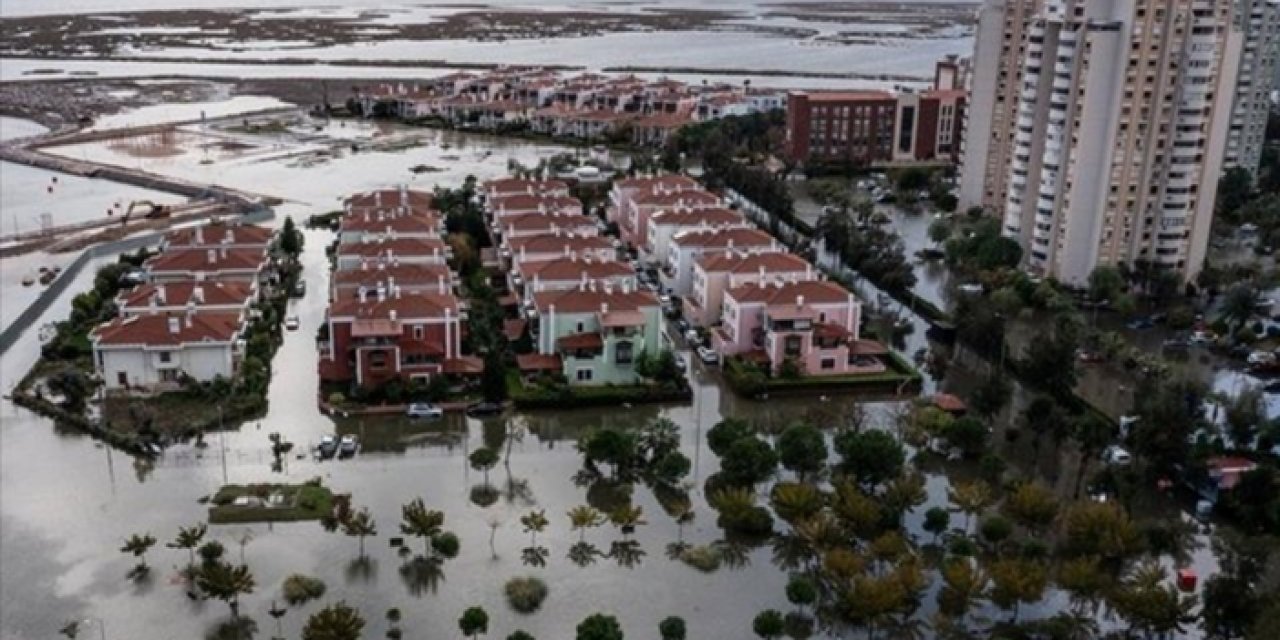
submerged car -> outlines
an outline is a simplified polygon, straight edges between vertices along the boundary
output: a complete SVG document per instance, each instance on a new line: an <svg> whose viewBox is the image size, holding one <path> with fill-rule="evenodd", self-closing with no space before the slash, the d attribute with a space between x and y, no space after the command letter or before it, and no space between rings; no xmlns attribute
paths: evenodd
<svg viewBox="0 0 1280 640"><path fill-rule="evenodd" d="M359 445L356 436L349 434L342 436L338 446L339 455L343 457L349 457L354 455L358 451Z"/></svg>
<svg viewBox="0 0 1280 640"><path fill-rule="evenodd" d="M285 321L285 328L288 330L297 330L300 326L300 319L296 316L288 316Z"/></svg>
<svg viewBox="0 0 1280 640"><path fill-rule="evenodd" d="M331 458L337 453L338 445L336 438L330 435L326 435L321 438L320 444L317 449L319 456L323 459Z"/></svg>
<svg viewBox="0 0 1280 640"><path fill-rule="evenodd" d="M477 402L467 406L465 411L468 416L475 417L491 416L496 415L502 412L504 407L501 403L484 401L486 402Z"/></svg>
<svg viewBox="0 0 1280 640"><path fill-rule="evenodd" d="M703 346L697 348L697 354L699 358L704 364L711 365L719 365L720 357L718 353L708 347Z"/></svg>
<svg viewBox="0 0 1280 640"><path fill-rule="evenodd" d="M438 406L428 403L411 403L406 411L406 415L411 418L422 418L437 419L443 417L443 410Z"/></svg>

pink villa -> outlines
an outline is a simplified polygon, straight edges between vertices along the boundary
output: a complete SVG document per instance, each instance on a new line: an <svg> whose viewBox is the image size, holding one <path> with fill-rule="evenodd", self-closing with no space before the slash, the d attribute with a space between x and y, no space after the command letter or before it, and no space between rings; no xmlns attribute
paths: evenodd
<svg viewBox="0 0 1280 640"><path fill-rule="evenodd" d="M569 197L569 187L565 182L558 180L540 180L517 178L503 178L484 182L481 188L486 200L490 202L511 196L524 195L551 197Z"/></svg>
<svg viewBox="0 0 1280 640"><path fill-rule="evenodd" d="M795 362L804 375L833 375L882 372L887 370L882 358L888 352L882 344L859 339L861 304L851 292L830 281L814 280L807 282L741 285L725 291L721 325L713 333L713 346L724 356L736 355L767 368L776 374L787 360Z"/></svg>
<svg viewBox="0 0 1280 640"><path fill-rule="evenodd" d="M552 234L570 234L580 236L599 236L598 218L582 215L550 215L538 213L530 213L496 220L492 228L502 239L502 243L518 238Z"/></svg>
<svg viewBox="0 0 1280 640"><path fill-rule="evenodd" d="M687 209L674 208L661 210L648 217L648 229L644 247L653 261L660 263L665 262L672 236L679 232L687 230L713 230L737 228L750 228L754 226L738 211L718 208Z"/></svg>
<svg viewBox="0 0 1280 640"><path fill-rule="evenodd" d="M637 287L635 271L627 264L616 261L603 261L584 258L561 257L543 261L528 261L521 263L509 274L510 290L519 294L526 300L531 300L533 294L538 292L584 288L593 283L602 286L611 286L620 290L626 288L633 289Z"/></svg>
<svg viewBox="0 0 1280 640"><path fill-rule="evenodd" d="M368 293L384 290L400 289L404 295L417 295L427 293L438 293L440 289L452 290L456 283L456 277L447 264L427 263L390 265L383 262L362 262L355 268L333 271L331 278L330 301L358 298L361 291Z"/></svg>
<svg viewBox="0 0 1280 640"><path fill-rule="evenodd" d="M618 224L623 240L635 246L643 246L648 228L648 216L660 209L676 207L685 208L698 208L720 206L719 198L705 191L699 183L685 176L675 175L665 175L655 177L635 178L616 181L610 194L610 205L608 209L608 219Z"/></svg>
<svg viewBox="0 0 1280 640"><path fill-rule="evenodd" d="M716 252L721 253L731 250L736 250L760 253L775 253L786 252L786 247L769 234L761 230L753 228L732 228L715 230L683 230L673 235L667 255L662 267L663 282L675 295L688 296L692 290L694 263L701 255Z"/></svg>
<svg viewBox="0 0 1280 640"><path fill-rule="evenodd" d="M750 284L770 284L813 281L819 278L819 273L810 263L793 254L782 252L756 253L737 250L703 254L695 263L692 294L684 299L684 316L693 324L699 326L709 326L719 321L726 290Z"/></svg>
<svg viewBox="0 0 1280 640"><path fill-rule="evenodd" d="M420 237L402 238L377 236L376 240L367 235L362 241L339 244L336 254L336 268L340 270L357 268L366 262L372 263L383 262L390 264L446 264L452 250L438 237L426 238Z"/></svg>
<svg viewBox="0 0 1280 640"><path fill-rule="evenodd" d="M364 208L355 210L343 216L339 223L339 237L340 243L358 242L370 237L407 238L440 238L445 230L443 217L433 210L417 208L394 209L387 211Z"/></svg>

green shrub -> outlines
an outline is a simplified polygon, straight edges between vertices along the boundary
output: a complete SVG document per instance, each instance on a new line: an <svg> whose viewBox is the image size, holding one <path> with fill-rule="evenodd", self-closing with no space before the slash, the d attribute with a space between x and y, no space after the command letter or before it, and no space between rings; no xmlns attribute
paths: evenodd
<svg viewBox="0 0 1280 640"><path fill-rule="evenodd" d="M509 603L512 608L521 613L530 613L538 609L548 594L548 589L545 583L537 577L528 576L513 578L506 583L504 590Z"/></svg>
<svg viewBox="0 0 1280 640"><path fill-rule="evenodd" d="M681 553L679 557L682 562L696 569L705 573L713 572L720 567L723 558L721 553L717 548L707 545L701 545L688 548Z"/></svg>
<svg viewBox="0 0 1280 640"><path fill-rule="evenodd" d="M326 584L319 579L299 574L293 574L286 578L283 585L284 599L291 605L299 605L313 599L317 599L323 596L326 590Z"/></svg>
<svg viewBox="0 0 1280 640"><path fill-rule="evenodd" d="M456 534L449 532L443 532L433 537L431 541L432 549L438 554L447 558L453 558L457 556L460 548L460 541Z"/></svg>
<svg viewBox="0 0 1280 640"><path fill-rule="evenodd" d="M771 514L765 507L755 506L748 509L740 509L727 510L721 513L717 520L718 526L728 531L748 535L767 535L773 531L773 518Z"/></svg>

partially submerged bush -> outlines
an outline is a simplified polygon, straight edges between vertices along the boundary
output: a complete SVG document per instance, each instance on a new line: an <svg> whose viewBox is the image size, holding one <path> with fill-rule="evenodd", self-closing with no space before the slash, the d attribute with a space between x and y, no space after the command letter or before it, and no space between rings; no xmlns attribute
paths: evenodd
<svg viewBox="0 0 1280 640"><path fill-rule="evenodd" d="M507 582L504 589L509 603L514 610L523 613L530 613L537 610L547 595L548 589L545 583L538 578L530 576L513 578Z"/></svg>
<svg viewBox="0 0 1280 640"><path fill-rule="evenodd" d="M284 598L291 605L297 605L322 597L326 590L326 586L324 582L316 578L299 574L293 574L286 578L283 585Z"/></svg>
<svg viewBox="0 0 1280 640"><path fill-rule="evenodd" d="M700 571L707 573L713 572L720 567L723 558L721 553L716 547L703 545L691 547L680 554L680 560L686 564Z"/></svg>

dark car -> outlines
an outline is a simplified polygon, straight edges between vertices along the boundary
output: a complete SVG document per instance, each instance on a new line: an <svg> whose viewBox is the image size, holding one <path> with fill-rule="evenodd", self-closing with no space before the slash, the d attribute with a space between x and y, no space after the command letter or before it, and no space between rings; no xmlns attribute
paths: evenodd
<svg viewBox="0 0 1280 640"><path fill-rule="evenodd" d="M468 405L465 411L466 415L473 417L493 416L502 412L504 408L500 402L478 402Z"/></svg>
<svg viewBox="0 0 1280 640"><path fill-rule="evenodd" d="M1144 318L1137 318L1127 323L1127 327L1132 330L1143 330L1152 328L1154 324L1150 318Z"/></svg>

